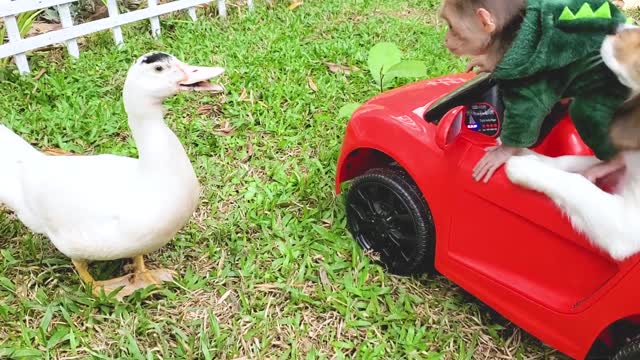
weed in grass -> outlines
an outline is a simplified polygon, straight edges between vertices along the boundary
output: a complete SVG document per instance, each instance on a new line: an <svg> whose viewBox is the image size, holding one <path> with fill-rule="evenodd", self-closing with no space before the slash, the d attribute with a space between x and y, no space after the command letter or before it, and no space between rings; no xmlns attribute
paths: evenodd
<svg viewBox="0 0 640 360"><path fill-rule="evenodd" d="M370 49L367 60L368 70L380 92L392 86L395 79L400 78L416 79L423 78L427 72L426 66L423 61L415 60L402 60L402 54L395 44L390 42L382 42L375 45ZM343 118L350 118L352 114L362 104L358 103L349 103L340 108L338 113L338 117Z"/></svg>

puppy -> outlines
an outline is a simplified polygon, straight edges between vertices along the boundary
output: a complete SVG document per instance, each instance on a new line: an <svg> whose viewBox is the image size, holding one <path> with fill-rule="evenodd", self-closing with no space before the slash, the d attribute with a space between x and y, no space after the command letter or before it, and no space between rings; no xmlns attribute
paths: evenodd
<svg viewBox="0 0 640 360"><path fill-rule="evenodd" d="M610 131L610 135L613 145L622 150L640 150L640 28L626 25L620 28L616 35L607 37L604 42L601 51L604 62L617 75L620 82L632 89L632 96L618 111L613 119Z"/></svg>
<svg viewBox="0 0 640 360"><path fill-rule="evenodd" d="M604 62L618 77L621 82L631 88L632 94L630 98L615 115L610 130L610 137L614 145L621 150L626 169L624 176L612 194L605 192L579 173L601 161L596 158L583 156L565 156L554 158L543 156L528 150L524 155L511 158L506 165L507 176L515 184L546 194L568 217L576 230L583 233L598 247L604 250L614 259L620 261L640 252L640 28L632 26L621 26L615 35L608 36L603 43L601 51Z"/></svg>

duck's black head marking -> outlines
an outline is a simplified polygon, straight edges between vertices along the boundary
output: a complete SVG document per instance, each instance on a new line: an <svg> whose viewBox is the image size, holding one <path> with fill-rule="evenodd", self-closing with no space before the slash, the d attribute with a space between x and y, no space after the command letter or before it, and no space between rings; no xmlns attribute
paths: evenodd
<svg viewBox="0 0 640 360"><path fill-rule="evenodd" d="M163 61L169 59L171 56L165 53L158 52L158 53L149 54L142 59L141 63L147 64L151 64L157 62Z"/></svg>

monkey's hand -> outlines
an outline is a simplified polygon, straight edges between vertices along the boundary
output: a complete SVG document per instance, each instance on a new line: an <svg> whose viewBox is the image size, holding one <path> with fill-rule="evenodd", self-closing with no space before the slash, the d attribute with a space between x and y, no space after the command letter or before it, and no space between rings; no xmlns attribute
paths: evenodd
<svg viewBox="0 0 640 360"><path fill-rule="evenodd" d="M491 72L493 71L493 67L488 58L487 55L479 55L472 58L469 62L465 71L466 72L471 72L476 67L476 73Z"/></svg>
<svg viewBox="0 0 640 360"><path fill-rule="evenodd" d="M477 181L483 180L484 184L488 182L495 172L498 169L512 156L517 154L522 149L520 148L503 145L499 145L486 148L486 153L483 157L477 164L473 170L473 178Z"/></svg>

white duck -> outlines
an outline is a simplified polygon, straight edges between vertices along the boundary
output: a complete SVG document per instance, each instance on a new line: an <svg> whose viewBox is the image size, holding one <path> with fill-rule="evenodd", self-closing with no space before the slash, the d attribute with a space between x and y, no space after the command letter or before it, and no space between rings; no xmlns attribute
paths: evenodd
<svg viewBox="0 0 640 360"><path fill-rule="evenodd" d="M182 91L219 91L223 88L206 81L222 74L225 69L217 67L198 67L185 64L170 54L150 53L139 58L129 70L124 87L123 98L128 120L139 154L139 159L110 155L82 156L49 156L38 151L6 127L0 124L0 202L15 212L19 219L32 231L46 235L58 250L71 259L83 281L92 285L95 293L101 289L108 292L118 287L125 286L117 295L120 299L139 288L171 279L171 272L166 270L146 270L142 256L161 248L184 226L196 208L200 190L200 186L188 157L180 141L164 122L162 101ZM88 262L117 259L133 257L134 273L123 277L105 281L95 281L88 271Z"/></svg>

